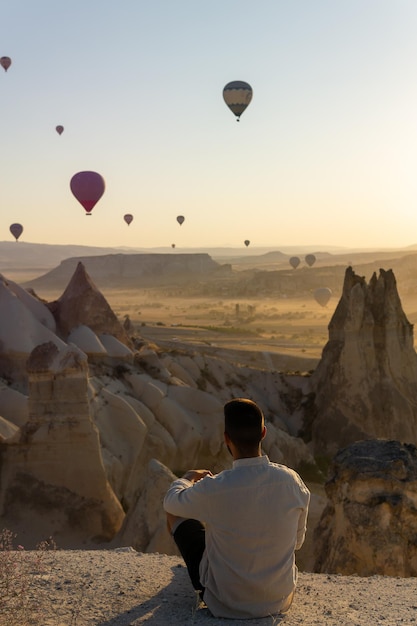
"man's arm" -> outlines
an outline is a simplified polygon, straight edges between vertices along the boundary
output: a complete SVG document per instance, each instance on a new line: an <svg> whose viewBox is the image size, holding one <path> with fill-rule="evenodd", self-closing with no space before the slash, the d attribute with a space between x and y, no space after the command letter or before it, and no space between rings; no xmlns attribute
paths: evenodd
<svg viewBox="0 0 417 626"><path fill-rule="evenodd" d="M193 483L197 482L203 478L208 475L212 476L213 475L211 471L209 470L204 469L200 469L196 470L189 470L181 477Z"/></svg>
<svg viewBox="0 0 417 626"><path fill-rule="evenodd" d="M199 470L190 470L185 473L183 477L172 482L164 499L164 510L173 515L181 517L193 517L199 520L203 514L203 506L206 500L202 483L200 481L204 478L212 475L210 470L201 469Z"/></svg>

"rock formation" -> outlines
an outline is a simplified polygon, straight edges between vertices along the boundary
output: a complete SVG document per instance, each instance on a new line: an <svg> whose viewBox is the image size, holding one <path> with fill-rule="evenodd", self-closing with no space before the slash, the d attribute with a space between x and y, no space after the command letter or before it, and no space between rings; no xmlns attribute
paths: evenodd
<svg viewBox="0 0 417 626"><path fill-rule="evenodd" d="M368 284L349 267L346 271L342 296L329 325L329 339L323 351L322 358L310 381L311 394L309 400L305 401L305 439L312 439L315 453L331 457L340 448L357 440L377 437L397 439L404 442L417 444L417 356L413 346L413 328L403 312L393 272L381 270L378 278L375 273Z"/></svg>
<svg viewBox="0 0 417 626"><path fill-rule="evenodd" d="M334 459L331 477L325 487L330 502L323 513L314 535L316 558L314 570L318 572L338 573L347 575L356 573L360 576L387 575L404 577L417 575L417 517L416 513L417 493L417 446L386 440L365 440L353 444L339 451Z"/></svg>
<svg viewBox="0 0 417 626"><path fill-rule="evenodd" d="M0 513L12 527L18 526L25 520L30 519L30 528L40 524L42 531L39 540L49 535L55 536L62 547L78 541L99 541L110 540L120 528L124 517L123 511L106 478L100 450L99 434L90 417L87 390L87 357L75 347L67 347L60 351L54 343L50 342L34 349L28 361L29 383L29 419L8 443L1 450L1 464Z"/></svg>
<svg viewBox="0 0 417 626"><path fill-rule="evenodd" d="M103 287L136 287L140 286L170 284L174 278L178 282L192 278L208 276L219 271L230 273L231 267L224 268L205 253L177 254L155 254L117 254L65 259L60 265L43 276L31 281L26 285L39 289L52 286L56 287L67 283L77 266L81 263L93 278L95 283Z"/></svg>
<svg viewBox="0 0 417 626"><path fill-rule="evenodd" d="M21 289L0 284L0 365L9 357L10 369L0 369L0 522L15 532L32 534L32 545L52 534L60 547L83 544L94 539L113 540L113 545L132 541L137 550L175 550L175 545L165 536L165 518L161 505L162 492L174 473L184 472L191 466L205 466L215 472L231 466L231 459L223 441L223 403L233 397L245 395L257 401L264 411L268 429L263 448L273 461L283 462L295 467L315 464L307 445L296 437L292 409L302 391L300 382L293 387L290 378L276 372L235 365L215 357L184 349L170 353L141 341L134 349L127 345L125 330L80 264L63 295L49 307L56 318L40 300ZM15 358L20 358L17 378Z"/></svg>
<svg viewBox="0 0 417 626"><path fill-rule="evenodd" d="M79 262L73 275L65 290L59 299L49 305L57 324L58 330L66 341L71 331L82 325L86 325L97 334L107 333L112 335L125 344L129 343L126 333L107 301L98 289L86 271L83 263Z"/></svg>
<svg viewBox="0 0 417 626"><path fill-rule="evenodd" d="M26 362L33 349L38 345L45 342L53 342L58 348L63 348L65 345L50 328L55 324L48 308L35 298L11 283L1 276L0 286L0 377L12 382L19 390L25 392L27 387L27 381Z"/></svg>

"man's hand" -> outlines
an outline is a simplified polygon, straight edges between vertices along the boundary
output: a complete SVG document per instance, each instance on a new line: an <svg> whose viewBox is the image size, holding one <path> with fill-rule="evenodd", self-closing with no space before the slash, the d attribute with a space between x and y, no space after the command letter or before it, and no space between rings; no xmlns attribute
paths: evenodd
<svg viewBox="0 0 417 626"><path fill-rule="evenodd" d="M211 471L210 470L202 469L197 469L193 470L190 470L186 472L183 476L183 477L193 483L197 482L203 478L208 475L211 476L213 475Z"/></svg>

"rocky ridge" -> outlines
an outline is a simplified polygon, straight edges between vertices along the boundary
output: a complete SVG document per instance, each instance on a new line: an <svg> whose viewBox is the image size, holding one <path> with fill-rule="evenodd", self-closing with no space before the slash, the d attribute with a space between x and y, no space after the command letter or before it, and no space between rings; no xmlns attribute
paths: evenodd
<svg viewBox="0 0 417 626"><path fill-rule="evenodd" d="M11 369L1 368L0 402L1 522L24 535L34 544L45 537L45 528L58 539L60 547L90 546L102 538L111 538L113 545L131 545L140 551L176 552L168 540L161 501L171 478L192 466L209 467L215 472L230 466L230 457L223 443L223 403L233 397L248 396L260 404L268 422L264 450L273 461L282 462L298 470L319 476L314 455L331 455L343 445L359 438L389 437L416 444L414 414L412 408L415 354L412 348L413 331L403 312L392 272L381 271L379 278L373 277L369 285L351 270L346 271L343 295L329 326L329 340L318 368L311 377L230 364L217 357L183 348L170 351L145 343L138 334L128 336L83 266L78 267L73 280L58 301L51 306L24 294L3 278L0 302L0 320L8 319L12 310L16 324L3 329L0 323L1 357L4 363L13 363L20 345L19 377L14 380ZM22 475L26 484L41 485L38 500L32 502L22 487ZM72 501L76 510L96 511L87 525L82 515L71 515ZM89 469L84 493L79 485L83 466ZM24 509L33 521L29 529L20 513ZM403 411L408 410L408 423L404 426ZM88 459L79 451L80 444L87 452ZM383 389L384 404L377 400ZM31 333L23 342L27 327Z"/></svg>

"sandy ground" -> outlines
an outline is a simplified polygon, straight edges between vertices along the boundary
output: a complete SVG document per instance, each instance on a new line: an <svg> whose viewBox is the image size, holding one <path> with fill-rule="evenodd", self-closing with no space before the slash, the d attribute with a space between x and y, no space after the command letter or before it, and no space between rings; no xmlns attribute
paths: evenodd
<svg viewBox="0 0 417 626"><path fill-rule="evenodd" d="M270 616L262 619L240 620L215 619L206 608L196 608L195 596L182 561L179 557L135 552L132 548L120 548L116 550L77 551L57 551L47 556L43 574L34 576L29 594L41 601L41 613L31 610L31 621L19 621L21 626L32 623L48 626L123 626L145 624L159 626L199 624L233 626L240 624L267 626L279 624L293 625L350 626L394 626L417 623L417 578L404 579L376 576L368 578L335 575L300 573L295 600L289 612L284 616ZM10 619L0 615L0 626L10 625Z"/></svg>

